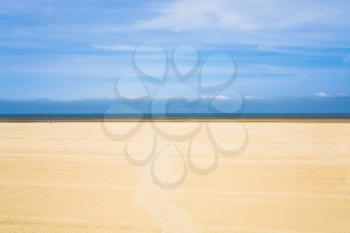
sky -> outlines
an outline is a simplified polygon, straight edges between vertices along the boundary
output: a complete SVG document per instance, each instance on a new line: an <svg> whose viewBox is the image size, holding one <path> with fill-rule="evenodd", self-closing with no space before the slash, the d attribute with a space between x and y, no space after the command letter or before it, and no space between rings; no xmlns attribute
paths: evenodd
<svg viewBox="0 0 350 233"><path fill-rule="evenodd" d="M245 100L265 100L289 98L314 98L325 99L350 96L350 0L215 0L160 0L156 1L84 0L0 0L0 99L13 100L24 100L47 99L59 101L94 99L110 99L116 97L116 80L121 80L117 95L122 93L129 98L136 98L142 93L145 83L155 89L156 83L144 78L150 76L156 80L162 79L165 75L167 88L159 98L182 95L187 95L186 87L208 86L223 83L234 76L233 82L212 93L200 90L201 97L213 96L220 99L231 98L238 90ZM183 74L190 76L186 82L180 82L174 67ZM164 75L167 65L171 68Z"/></svg>

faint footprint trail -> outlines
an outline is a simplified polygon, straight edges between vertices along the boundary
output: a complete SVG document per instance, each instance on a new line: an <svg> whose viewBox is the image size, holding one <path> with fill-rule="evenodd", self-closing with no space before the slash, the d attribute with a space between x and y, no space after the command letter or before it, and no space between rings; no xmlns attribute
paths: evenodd
<svg viewBox="0 0 350 233"><path fill-rule="evenodd" d="M161 228L161 233L195 233L190 218L185 210L179 207L174 203L174 199L180 191L180 188L173 190L162 189L153 182L150 170L152 167L150 164L140 168L138 176L138 184L136 190L136 196L135 205L143 208L151 217L155 225ZM167 182L171 182L176 174L175 170L176 160L173 158L172 153L161 153L157 158L157 166L153 167L156 171L157 177L163 181Z"/></svg>

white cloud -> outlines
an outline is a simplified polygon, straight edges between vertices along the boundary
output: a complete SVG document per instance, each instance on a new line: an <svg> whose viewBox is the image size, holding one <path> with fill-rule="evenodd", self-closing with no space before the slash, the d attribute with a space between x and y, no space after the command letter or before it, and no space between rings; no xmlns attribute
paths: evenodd
<svg viewBox="0 0 350 233"><path fill-rule="evenodd" d="M331 95L325 92L319 92L315 94L317 97L330 97Z"/></svg>
<svg viewBox="0 0 350 233"><path fill-rule="evenodd" d="M152 19L141 22L137 25L139 28L146 29L160 29L169 28L176 31L199 29L207 29L215 27L226 27L235 25L236 26L245 29L253 28L255 26L242 19L240 15L234 13L230 13L225 6L227 1L220 0L212 1L184 0L186 1L177 1L158 9L159 16Z"/></svg>
<svg viewBox="0 0 350 233"><path fill-rule="evenodd" d="M215 99L225 101L223 100L228 100L232 99L226 96L218 95L220 96L216 96Z"/></svg>
<svg viewBox="0 0 350 233"><path fill-rule="evenodd" d="M267 98L256 96L252 96L246 95L248 96L244 96L244 99L249 101L250 100L264 100Z"/></svg>
<svg viewBox="0 0 350 233"><path fill-rule="evenodd" d="M244 96L244 99L247 100L254 100L254 97L252 96Z"/></svg>
<svg viewBox="0 0 350 233"><path fill-rule="evenodd" d="M143 29L167 29L176 31L197 30L206 30L214 28L219 28L231 30L238 30L251 31L261 29L271 30L306 25L336 25L344 21L341 16L343 15L343 10L340 4L333 4L317 1L305 1L297 0L291 1L269 0L265 0L263 4L258 0L236 0L232 1L226 0L179 0L168 4L162 5L156 9L157 16L148 20L142 21L137 24L137 27Z"/></svg>
<svg viewBox="0 0 350 233"><path fill-rule="evenodd" d="M231 98L226 96L220 95L216 96L201 96L201 99L205 100L209 100L214 99L221 101L231 100Z"/></svg>

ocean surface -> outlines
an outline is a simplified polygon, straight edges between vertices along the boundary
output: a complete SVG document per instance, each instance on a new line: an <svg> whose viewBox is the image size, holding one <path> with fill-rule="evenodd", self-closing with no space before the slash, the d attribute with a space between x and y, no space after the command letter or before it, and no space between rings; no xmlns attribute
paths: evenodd
<svg viewBox="0 0 350 233"><path fill-rule="evenodd" d="M350 97L338 99L332 98L322 99L318 98L266 100L252 100L241 103L236 103L232 101L222 101L214 103L210 100L202 100L191 103L186 102L180 99L170 102L163 101L131 100L119 101L107 99L97 100L65 101L37 100L30 101L0 100L0 118L4 119L19 118L84 118L88 119L115 118L170 118L350 118Z"/></svg>

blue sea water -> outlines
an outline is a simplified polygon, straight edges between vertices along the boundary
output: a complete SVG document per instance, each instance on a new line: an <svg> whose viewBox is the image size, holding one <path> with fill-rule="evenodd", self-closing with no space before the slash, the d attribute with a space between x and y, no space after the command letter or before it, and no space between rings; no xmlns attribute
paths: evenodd
<svg viewBox="0 0 350 233"><path fill-rule="evenodd" d="M350 118L350 97L342 98L296 98L268 100L260 100L246 101L238 111L231 101L223 101L220 105L218 109L212 108L207 108L210 104L210 100L201 100L189 106L185 105L180 99L167 105L166 111L161 111L164 104L161 100L153 102L153 107L150 111L150 101L144 100L139 101L129 100L121 103L115 100L106 99L96 100L68 101L64 102L60 101L42 100L24 101L4 100L0 100L0 118L101 118L105 117L110 118L137 118L142 117L146 118L177 117L183 118L206 117L231 118L233 117L254 118L263 118L272 117L285 118L312 117L327 118L331 117L336 118Z"/></svg>

